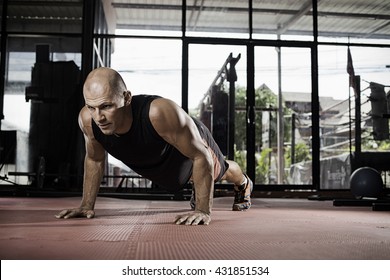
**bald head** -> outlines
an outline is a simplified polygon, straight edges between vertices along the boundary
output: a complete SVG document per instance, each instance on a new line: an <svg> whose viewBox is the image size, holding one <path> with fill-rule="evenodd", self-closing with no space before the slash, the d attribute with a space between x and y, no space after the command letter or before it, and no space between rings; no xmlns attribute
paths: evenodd
<svg viewBox="0 0 390 280"><path fill-rule="evenodd" d="M101 67L93 70L89 74L84 84L83 93L84 91L84 98L86 94L96 94L100 95L106 93L104 94L117 95L122 95L126 90L127 92L126 86L120 74L116 71L110 68L105 67Z"/></svg>
<svg viewBox="0 0 390 280"><path fill-rule="evenodd" d="M85 103L84 112L88 109L92 118L104 134L108 135L124 133L128 131L131 125L131 93L127 91L124 81L118 72L110 68L98 68L89 73L84 85L83 92ZM82 114L87 118L86 114Z"/></svg>

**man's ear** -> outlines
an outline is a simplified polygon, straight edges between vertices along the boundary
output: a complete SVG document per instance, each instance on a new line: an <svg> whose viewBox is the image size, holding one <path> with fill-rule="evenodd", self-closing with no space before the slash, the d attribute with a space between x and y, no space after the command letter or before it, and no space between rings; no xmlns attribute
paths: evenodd
<svg viewBox="0 0 390 280"><path fill-rule="evenodd" d="M132 96L130 91L124 91L123 95L124 94L125 105L127 106L131 104Z"/></svg>

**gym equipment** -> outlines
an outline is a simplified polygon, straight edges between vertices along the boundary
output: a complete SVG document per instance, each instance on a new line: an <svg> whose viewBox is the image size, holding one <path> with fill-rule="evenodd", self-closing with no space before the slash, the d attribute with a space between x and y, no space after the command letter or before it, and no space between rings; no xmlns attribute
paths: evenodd
<svg viewBox="0 0 390 280"><path fill-rule="evenodd" d="M39 160L38 167L36 172L8 172L8 175L13 176L25 176L32 177L34 182L36 182L37 187L39 188L43 188L45 176L50 174L46 174L45 170L46 168L46 162L44 157L40 157Z"/></svg>
<svg viewBox="0 0 390 280"><path fill-rule="evenodd" d="M81 176L83 175L70 174L68 173L46 173L46 161L44 157L40 157L39 160L36 171L28 172L8 172L8 176L26 176L30 177L35 186L40 189L44 188L45 177L60 177L65 178ZM134 179L141 180L145 180L144 184L147 185L147 179L144 178L138 175L106 175L102 177L106 179L109 178L122 178L116 189L116 192L121 192L127 188L128 183L126 179L133 179L131 182L131 188L134 188ZM104 181L101 183L103 184L106 182ZM123 186L124 184L125 182L125 186Z"/></svg>
<svg viewBox="0 0 390 280"><path fill-rule="evenodd" d="M234 133L230 133L235 131L234 125L235 121L235 83L237 80L237 73L235 67L241 57L239 53L237 57L233 57L233 53L230 53L228 57L220 69L201 101L200 120L208 127L216 141L223 154L227 156L228 159L234 159ZM225 81L229 82L229 95L223 91L223 85Z"/></svg>
<svg viewBox="0 0 390 280"><path fill-rule="evenodd" d="M350 177L350 188L352 193L357 197L371 197L375 198L380 197L384 189L384 186L382 178L380 173L376 169L369 167L362 167L355 170Z"/></svg>
<svg viewBox="0 0 390 280"><path fill-rule="evenodd" d="M389 189L384 186L382 179L378 170L382 172L390 170L389 161L390 152L362 152L362 143L361 138L362 134L361 123L361 99L360 76L353 76L353 87L355 95L355 151L351 155L351 166L352 170L356 170L351 174L350 181L350 185L351 193L358 197L354 199L336 199L332 202L334 206L371 206L373 211L390 211L390 196ZM376 105L375 94L370 97L374 104L373 112L377 119L382 114L381 118L389 118L390 114L384 114L384 109L375 107ZM375 84L370 84L372 91ZM381 136L385 135L387 138L388 131ZM374 136L379 138L379 133ZM352 138L350 144L352 146Z"/></svg>
<svg viewBox="0 0 390 280"><path fill-rule="evenodd" d="M374 168L365 166L357 169L351 174L350 179L350 186L351 192L355 195L357 199L336 199L332 202L334 206L365 206L372 207L372 211L390 211L390 200L386 194L386 189L381 176L380 172Z"/></svg>

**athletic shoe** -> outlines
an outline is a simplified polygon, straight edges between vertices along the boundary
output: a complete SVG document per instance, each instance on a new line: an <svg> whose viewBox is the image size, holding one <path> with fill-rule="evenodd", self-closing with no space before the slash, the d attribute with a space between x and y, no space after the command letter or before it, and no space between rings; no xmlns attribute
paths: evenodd
<svg viewBox="0 0 390 280"><path fill-rule="evenodd" d="M251 206L251 199L250 197L253 190L253 183L250 179L245 173L244 175L247 179L247 183L240 186L234 186L234 195L235 193L234 203L232 209L234 211L241 211L248 210Z"/></svg>

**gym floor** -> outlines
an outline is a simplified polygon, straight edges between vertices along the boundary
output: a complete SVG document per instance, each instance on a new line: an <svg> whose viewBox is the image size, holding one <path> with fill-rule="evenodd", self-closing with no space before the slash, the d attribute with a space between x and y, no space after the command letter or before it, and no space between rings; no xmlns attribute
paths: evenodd
<svg viewBox="0 0 390 280"><path fill-rule="evenodd" d="M0 197L0 256L2 260L50 259L72 260L76 259L99 260L131 259L200 260L216 259L227 260L265 259L270 260L341 260L390 259L390 212L372 211L371 207L334 207L332 201L315 201L304 199L254 198L251 210L244 212L231 212L232 197L215 198L211 224L207 226L179 226L172 224L176 215L190 210L188 201L154 200L136 200L102 197L98 198L96 206L96 216L93 220L83 218L64 220L55 219L54 215L61 209L77 207L81 197L54 198Z"/></svg>

